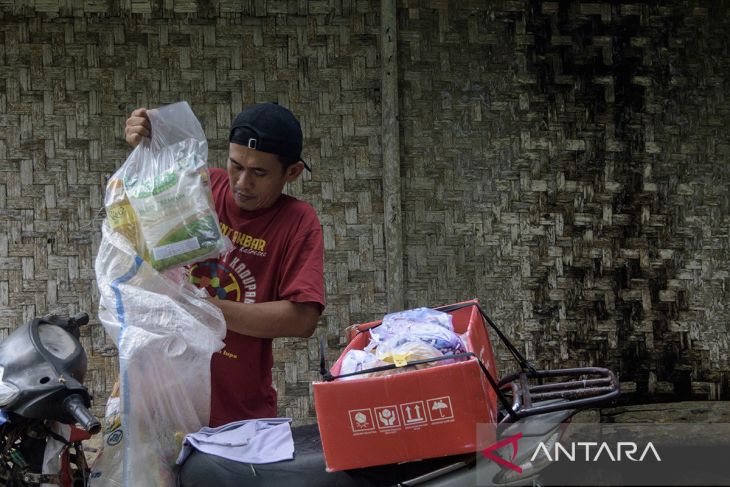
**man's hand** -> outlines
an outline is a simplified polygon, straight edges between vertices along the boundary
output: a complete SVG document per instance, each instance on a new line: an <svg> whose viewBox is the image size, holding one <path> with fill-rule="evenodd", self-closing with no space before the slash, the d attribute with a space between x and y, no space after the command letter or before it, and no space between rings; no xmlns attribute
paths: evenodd
<svg viewBox="0 0 730 487"><path fill-rule="evenodd" d="M130 117L126 120L125 131L125 139L130 146L135 147L141 142L143 137L150 137L151 130L146 108L138 108L131 113Z"/></svg>

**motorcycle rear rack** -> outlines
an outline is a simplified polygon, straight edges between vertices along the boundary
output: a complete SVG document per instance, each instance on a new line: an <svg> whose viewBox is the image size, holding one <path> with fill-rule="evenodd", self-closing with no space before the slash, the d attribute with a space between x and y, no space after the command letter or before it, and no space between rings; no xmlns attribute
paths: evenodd
<svg viewBox="0 0 730 487"><path fill-rule="evenodd" d="M523 371L505 376L498 384L498 394L503 400L511 396L511 405L504 408L505 415L501 422L512 422L526 417L558 411L587 408L618 397L619 393L619 383L613 372L609 369L597 367L582 367L550 370L537 370ZM544 379L564 378L568 380L545 383ZM530 384L537 380L538 384Z"/></svg>

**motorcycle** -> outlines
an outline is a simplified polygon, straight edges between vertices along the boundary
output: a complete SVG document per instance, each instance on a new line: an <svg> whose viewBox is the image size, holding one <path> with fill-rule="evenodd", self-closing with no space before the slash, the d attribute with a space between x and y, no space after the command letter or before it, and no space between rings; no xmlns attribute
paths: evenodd
<svg viewBox="0 0 730 487"><path fill-rule="evenodd" d="M618 381L611 370L597 367L550 370L538 370L524 358L480 308L481 313L519 363L520 371L497 380L483 369L499 400L499 436L496 446L517 436L521 438L520 449L513 454L510 447L492 451L491 461L481 452L327 473L317 424L292 428L296 454L294 460L258 465L245 464L194 451L180 469L178 479L180 487L257 485L364 486L420 485L436 487L475 485L533 485L549 463L532 463L531 458L538 445L558 441L572 418L579 410L616 398L619 394ZM57 485L63 487L85 487L88 482L89 469L81 442L100 431L101 425L89 410L91 398L83 383L87 364L86 354L79 340L79 327L88 323L88 315L82 313L73 317L51 315L32 320L12 332L0 345L0 483L10 487ZM322 359L322 376L329 375ZM514 468L504 468L504 464L512 464Z"/></svg>
<svg viewBox="0 0 730 487"><path fill-rule="evenodd" d="M616 399L619 394L619 382L611 370L599 367L588 367L548 370L538 370L526 360L477 303L469 302L434 309L449 313L466 306L476 306L484 319L485 326L489 325L519 364L519 371L505 376L498 382L482 364L482 369L499 402L497 440L492 448L465 454L327 473L322 445L317 424L292 428L296 458L286 461L255 465L237 462L195 450L181 466L178 477L180 487L216 486L223 487L244 485L269 486L281 485L355 487L405 486L454 487L477 485L497 485L503 487L522 485L539 485L540 474L550 465L549 461L531 461L539 445L552 445L563 437L571 420L578 411ZM325 366L323 345L320 343L321 371L324 380L336 380ZM347 375L383 370L390 367L379 367ZM366 332L364 328L355 327L350 334ZM406 366L422 365L425 361L420 360Z"/></svg>
<svg viewBox="0 0 730 487"><path fill-rule="evenodd" d="M100 431L102 425L90 411L91 396L83 384L87 367L87 356L79 340L79 328L89 322L88 314L82 313L71 317L50 315L34 319L17 328L0 343L0 483L9 487L57 485L63 487L85 487L89 471L82 445L83 441Z"/></svg>

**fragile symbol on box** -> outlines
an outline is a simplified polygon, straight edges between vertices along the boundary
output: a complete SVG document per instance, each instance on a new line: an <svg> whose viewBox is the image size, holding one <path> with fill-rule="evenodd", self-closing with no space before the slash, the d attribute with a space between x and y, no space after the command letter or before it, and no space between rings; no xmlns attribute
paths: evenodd
<svg viewBox="0 0 730 487"><path fill-rule="evenodd" d="M350 410L349 415L353 433L371 431L375 431L375 426L373 420L373 416L371 408L364 409Z"/></svg>
<svg viewBox="0 0 730 487"><path fill-rule="evenodd" d="M446 396L441 398L428 399L427 402L430 418L432 422L442 421L454 418L450 397Z"/></svg>
<svg viewBox="0 0 730 487"><path fill-rule="evenodd" d="M400 427L400 420L397 413L397 409L395 405L390 406L382 407L376 407L375 412L377 420L377 424L379 429L383 429L396 428Z"/></svg>
<svg viewBox="0 0 730 487"><path fill-rule="evenodd" d="M423 401L417 401L415 402L401 404L401 412L406 426L427 423Z"/></svg>

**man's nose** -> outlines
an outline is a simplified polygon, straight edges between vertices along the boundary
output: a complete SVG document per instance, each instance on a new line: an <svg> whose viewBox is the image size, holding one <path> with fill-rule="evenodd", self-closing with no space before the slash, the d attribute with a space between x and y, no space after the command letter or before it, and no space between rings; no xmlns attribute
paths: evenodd
<svg viewBox="0 0 730 487"><path fill-rule="evenodd" d="M252 185L252 178L250 174L246 170L242 170L238 176L236 183L237 186L241 188L250 188Z"/></svg>

